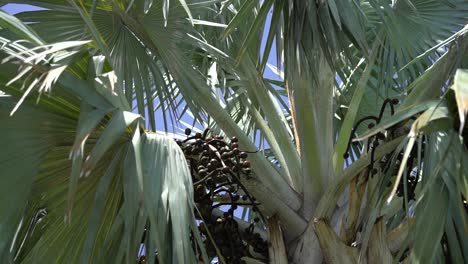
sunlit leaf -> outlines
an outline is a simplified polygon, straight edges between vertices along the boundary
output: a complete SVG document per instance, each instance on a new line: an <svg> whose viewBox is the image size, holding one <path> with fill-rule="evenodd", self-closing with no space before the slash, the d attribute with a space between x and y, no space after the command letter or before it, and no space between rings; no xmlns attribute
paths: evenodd
<svg viewBox="0 0 468 264"><path fill-rule="evenodd" d="M452 88L455 92L457 102L460 121L460 126L459 131L460 135L464 129L466 117L468 113L468 70L457 70L454 79L454 83Z"/></svg>

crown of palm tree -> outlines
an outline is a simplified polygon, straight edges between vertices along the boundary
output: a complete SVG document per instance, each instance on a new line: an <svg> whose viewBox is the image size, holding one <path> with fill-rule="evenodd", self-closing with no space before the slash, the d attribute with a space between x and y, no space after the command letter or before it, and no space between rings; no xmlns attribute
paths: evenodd
<svg viewBox="0 0 468 264"><path fill-rule="evenodd" d="M237 138L242 149L249 150L253 176L242 183L261 204L261 211L273 221L258 228L270 231L270 263L358 263L384 263L403 260L416 263L443 262L462 263L467 260L466 221L466 202L468 154L465 141L468 85L466 67L468 2L461 0L365 0L263 0L197 0L17 1L0 1L0 4L17 3L34 5L41 9L11 15L0 11L0 43L2 63L0 69L0 134L0 259L5 262L135 262L143 243L146 256L152 256L157 248L157 259L162 263L195 263L200 259L209 262L197 226L191 174L184 154L172 137L149 132L159 130L176 133L172 128L185 125L207 128L217 134ZM263 76L268 68L280 74L277 80ZM241 217L242 224L253 224L253 218ZM268 61L273 54L277 62Z"/></svg>

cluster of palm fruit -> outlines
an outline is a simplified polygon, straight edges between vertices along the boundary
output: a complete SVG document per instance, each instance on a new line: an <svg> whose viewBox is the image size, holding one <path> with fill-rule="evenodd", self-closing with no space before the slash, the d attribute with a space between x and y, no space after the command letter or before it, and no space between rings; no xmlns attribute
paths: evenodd
<svg viewBox="0 0 468 264"><path fill-rule="evenodd" d="M396 99L387 99L384 101L380 111L379 116L367 116L360 119L353 128L348 143L347 148L343 156L347 160L350 156L350 151L353 137L356 133L360 126L366 122L368 122L367 128L371 129L380 123L388 106L390 106L391 113L389 114L393 115L395 111L394 107L399 103L399 100L395 98ZM393 135L393 131L388 131L387 136L384 132L380 132L373 136L368 138L368 142L365 146L365 152L371 152L371 162L369 168L369 174L372 176L377 174L378 170L374 166L375 160L374 155L376 148L390 137L394 136Z"/></svg>
<svg viewBox="0 0 468 264"><path fill-rule="evenodd" d="M251 171L251 163L247 160L248 152L240 150L237 138L226 140L221 136L209 135L209 130L199 133L192 134L191 129L186 129L185 133L188 137L184 140L177 140L178 144L184 152L190 167L194 189L194 199L197 209L195 213L200 222L198 226L209 260L223 258L225 263L243 263L242 257L247 257L265 260L269 257L267 243L255 230L254 226L260 226L260 221L264 222L264 218L259 209L259 205L254 198L241 183L241 177L250 177ZM239 207L249 207L254 215L252 224L242 228L234 214Z"/></svg>
<svg viewBox="0 0 468 264"><path fill-rule="evenodd" d="M395 153L390 153L377 162L374 157L375 151L379 145L401 135L401 132L407 133L408 129L406 128L407 122L402 122L389 128L384 132L380 132L373 136L368 138L367 142L364 146L365 148L364 152L369 153L370 151L370 164L368 170L368 176L372 177L380 171L384 174L390 173L391 177L388 182L387 188L393 185L394 177L397 173L399 166L390 166L393 161L397 165L401 164L403 156L403 152ZM409 172L398 184L397 195L399 197L407 197L408 201L415 199L415 191L418 180L419 168L414 166L414 160L418 154L417 149L413 149L406 164L406 171ZM372 129L381 122L386 110L389 105L390 107L390 115L395 114L395 106L399 103L399 99L386 99L383 103L382 107L378 116L367 116L357 121L357 122L353 129L345 154L343 155L345 159L349 158L352 141L352 137L359 128L360 125L366 122L368 123L367 128ZM389 168L396 168L396 171L389 172ZM423 155L423 149L419 155Z"/></svg>
<svg viewBox="0 0 468 264"><path fill-rule="evenodd" d="M410 155L406 164L406 171L409 172L405 179L402 179L399 183L397 191L397 197L407 197L408 201L415 200L415 191L418 181L418 177L420 170L419 166L415 168L414 161L417 156L417 149L413 149ZM399 153L398 159L397 160L399 165L403 157L403 153ZM424 154L423 148L421 152L421 159ZM405 190L405 183L406 185L406 193ZM389 185L392 183L390 181ZM403 206L405 206L404 204L403 202ZM424 144L421 145L424 146Z"/></svg>

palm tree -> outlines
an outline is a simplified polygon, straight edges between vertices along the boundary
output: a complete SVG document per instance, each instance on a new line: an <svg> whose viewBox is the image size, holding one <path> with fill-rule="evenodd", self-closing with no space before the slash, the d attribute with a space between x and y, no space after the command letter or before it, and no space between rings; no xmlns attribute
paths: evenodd
<svg viewBox="0 0 468 264"><path fill-rule="evenodd" d="M0 253L2 263L96 262L135 262L142 250L151 257L156 249L159 263L196 263L197 259L209 262L203 242L197 227L192 174L187 165L187 156L173 139L155 131L176 132L170 128L189 122L210 129L211 133L237 139L239 148L250 151L252 174L240 180L246 191L256 198L267 222L255 224L257 229L267 233L269 244L269 260L244 257L246 263L298 263L465 263L468 259L467 220L468 158L465 123L468 106L468 72L460 68L467 67L467 2L463 0L308 0L177 0L116 0L98 1L19 0L0 2L30 4L41 8L12 16L0 12L2 62L0 74L0 88L5 94L0 99ZM270 67L281 76L277 79L263 77ZM255 222L252 217L243 217L237 221L244 226ZM250 215L256 214L248 205L244 210ZM272 64L268 58L274 54L278 62ZM218 253L219 262L231 262Z"/></svg>

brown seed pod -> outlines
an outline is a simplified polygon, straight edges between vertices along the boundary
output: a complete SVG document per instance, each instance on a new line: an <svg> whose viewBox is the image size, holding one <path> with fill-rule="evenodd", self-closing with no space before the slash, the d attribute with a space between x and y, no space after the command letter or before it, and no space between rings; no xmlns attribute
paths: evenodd
<svg viewBox="0 0 468 264"><path fill-rule="evenodd" d="M211 159L210 162L212 165L216 167L219 163L216 159Z"/></svg>
<svg viewBox="0 0 468 264"><path fill-rule="evenodd" d="M205 169L200 170L198 172L199 176L203 177L207 175L207 170Z"/></svg>
<svg viewBox="0 0 468 264"><path fill-rule="evenodd" d="M200 161L203 165L209 164L208 163L210 159L206 156L205 156L201 158Z"/></svg>
<svg viewBox="0 0 468 264"><path fill-rule="evenodd" d="M207 167L208 169L208 171L213 171L217 169L217 163L210 163L212 162L208 163Z"/></svg>
<svg viewBox="0 0 468 264"><path fill-rule="evenodd" d="M386 138L385 134L381 132L380 131L377 135L377 138L380 140L385 140Z"/></svg>

